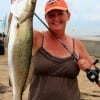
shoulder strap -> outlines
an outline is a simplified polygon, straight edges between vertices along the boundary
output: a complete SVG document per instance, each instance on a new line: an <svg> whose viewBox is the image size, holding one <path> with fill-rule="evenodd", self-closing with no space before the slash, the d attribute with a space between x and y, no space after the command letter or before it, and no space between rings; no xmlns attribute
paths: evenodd
<svg viewBox="0 0 100 100"><path fill-rule="evenodd" d="M76 53L75 52L75 38L73 38L73 54L78 60L78 57Z"/></svg>
<svg viewBox="0 0 100 100"><path fill-rule="evenodd" d="M75 51L75 39L73 38L72 37L73 41L73 54Z"/></svg>
<svg viewBox="0 0 100 100"><path fill-rule="evenodd" d="M44 32L42 32L42 42L41 47L43 47L44 39Z"/></svg>

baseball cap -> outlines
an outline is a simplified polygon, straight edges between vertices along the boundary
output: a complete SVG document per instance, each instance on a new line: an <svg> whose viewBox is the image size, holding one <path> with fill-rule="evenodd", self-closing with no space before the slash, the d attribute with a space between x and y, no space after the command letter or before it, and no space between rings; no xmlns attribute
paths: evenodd
<svg viewBox="0 0 100 100"><path fill-rule="evenodd" d="M63 10L68 10L68 6L66 2L64 1L66 0L48 0L45 7L45 15L49 12L56 9Z"/></svg>

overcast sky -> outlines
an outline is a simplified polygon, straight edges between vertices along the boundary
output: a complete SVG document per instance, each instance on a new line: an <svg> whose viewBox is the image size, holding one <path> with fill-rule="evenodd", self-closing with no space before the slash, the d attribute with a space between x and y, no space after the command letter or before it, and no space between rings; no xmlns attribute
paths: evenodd
<svg viewBox="0 0 100 100"><path fill-rule="evenodd" d="M100 35L100 0L66 0L68 4L70 12L71 12L71 17L67 27L66 30L69 34L80 35L87 35L85 34L92 35L90 34ZM9 13L10 6L10 2L9 1L11 0L0 0L0 19L3 19L6 14L7 16L7 13ZM47 0L37 0L37 3L35 11L38 15L40 18L44 20L44 5ZM45 28L39 21L35 16L34 19L34 28L37 29L44 30ZM1 20L0 22L1 24Z"/></svg>

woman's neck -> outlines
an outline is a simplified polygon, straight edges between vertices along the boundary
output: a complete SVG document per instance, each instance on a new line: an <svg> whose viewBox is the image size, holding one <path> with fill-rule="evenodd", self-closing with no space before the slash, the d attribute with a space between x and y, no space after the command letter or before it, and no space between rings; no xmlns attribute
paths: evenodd
<svg viewBox="0 0 100 100"><path fill-rule="evenodd" d="M52 32L49 31L48 33L50 37L54 37L54 36L60 39L64 39L66 36L65 32L61 31L63 32L59 31L60 32L55 31L57 32L52 31Z"/></svg>

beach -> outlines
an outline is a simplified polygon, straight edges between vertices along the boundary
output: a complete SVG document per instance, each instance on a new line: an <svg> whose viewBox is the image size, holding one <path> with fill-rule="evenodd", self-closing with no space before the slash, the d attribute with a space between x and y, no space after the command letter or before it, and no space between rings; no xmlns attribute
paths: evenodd
<svg viewBox="0 0 100 100"><path fill-rule="evenodd" d="M8 58L7 53L7 47L6 50L5 55L0 55L0 100L12 100L12 89L13 88L9 87L9 74L8 63L7 58L8 60L7 56ZM82 71L80 71L80 73L78 77L79 88L81 93L81 100L100 100L100 87L97 86L96 83L91 83L86 77L86 73ZM29 87L28 87L23 94L23 100L29 100L27 99L28 95L28 91ZM100 63L99 63L96 65L99 66L100 69ZM94 56L91 58L96 59Z"/></svg>

